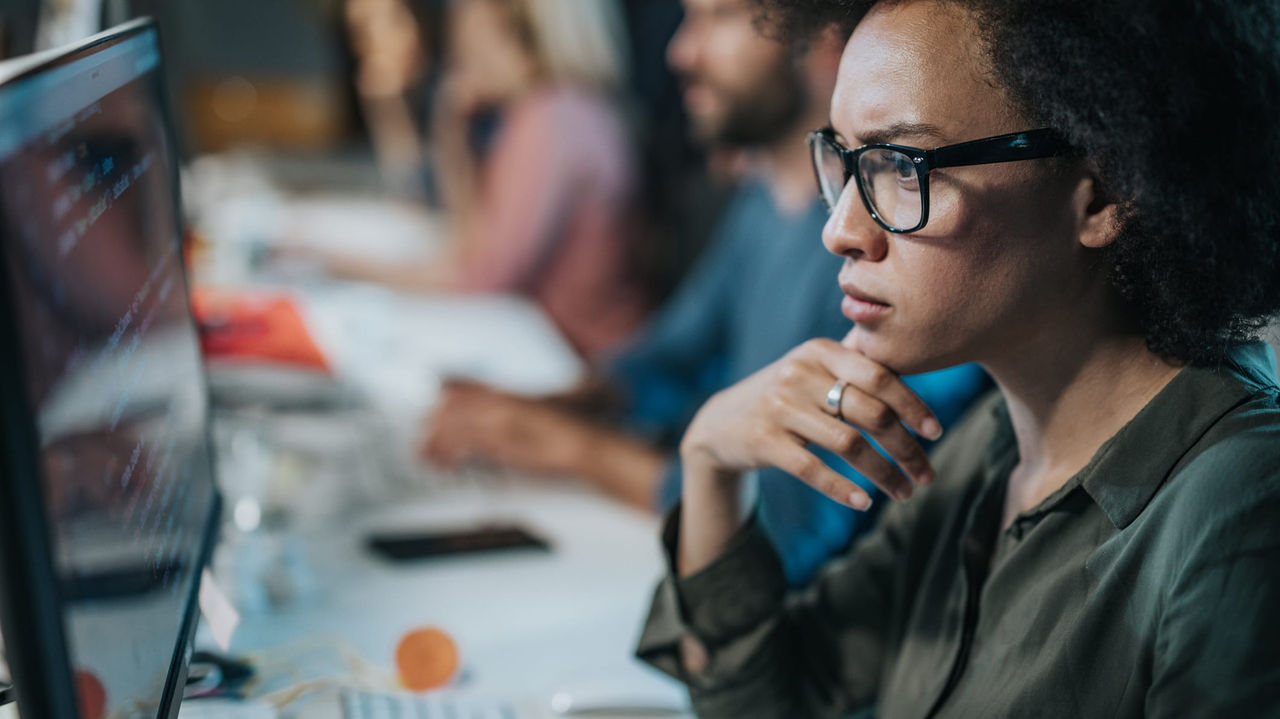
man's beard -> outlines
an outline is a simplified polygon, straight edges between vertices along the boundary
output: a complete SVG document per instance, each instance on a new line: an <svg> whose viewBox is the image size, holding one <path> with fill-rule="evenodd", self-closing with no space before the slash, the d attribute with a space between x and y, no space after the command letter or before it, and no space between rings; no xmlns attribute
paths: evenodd
<svg viewBox="0 0 1280 719"><path fill-rule="evenodd" d="M794 62L781 63L776 71L760 81L750 92L730 97L727 110L718 128L711 128L710 136L704 139L715 145L738 148L750 148L764 146L775 142L791 130L804 114L809 100L804 76Z"/></svg>

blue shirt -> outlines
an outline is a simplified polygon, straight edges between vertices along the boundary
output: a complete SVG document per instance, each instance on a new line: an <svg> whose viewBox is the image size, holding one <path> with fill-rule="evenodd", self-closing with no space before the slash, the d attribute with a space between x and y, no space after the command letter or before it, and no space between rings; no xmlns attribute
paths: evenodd
<svg viewBox="0 0 1280 719"><path fill-rule="evenodd" d="M797 215L781 212L767 186L758 181L745 184L730 203L707 250L675 294L635 343L612 363L611 376L632 399L630 422L642 433L674 439L682 432L696 411L715 392L751 375L811 338L841 339L852 326L839 310L843 295L836 281L842 260L826 251L819 238L828 215L819 200ZM841 550L870 523L867 516L833 502L780 470L770 469L756 473L760 522L780 552L789 582L803 584L829 556ZM971 365L905 379L947 426L986 386L985 374ZM664 511L680 496L679 461L672 460L656 501ZM837 457L818 448L810 448L835 469L871 490L873 486Z"/></svg>

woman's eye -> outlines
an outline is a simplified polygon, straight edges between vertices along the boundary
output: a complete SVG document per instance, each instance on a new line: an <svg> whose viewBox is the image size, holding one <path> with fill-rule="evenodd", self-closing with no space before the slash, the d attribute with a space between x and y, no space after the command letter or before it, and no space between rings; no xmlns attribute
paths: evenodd
<svg viewBox="0 0 1280 719"><path fill-rule="evenodd" d="M914 163L907 157L899 153L894 153L893 164L895 170L900 181L910 180L913 181L916 179L916 171Z"/></svg>
<svg viewBox="0 0 1280 719"><path fill-rule="evenodd" d="M892 187L904 192L920 192L919 176L916 165L910 156L895 150L883 148L874 148L863 155L859 161L859 169L862 173L863 186L884 191Z"/></svg>
<svg viewBox="0 0 1280 719"><path fill-rule="evenodd" d="M902 190L909 191L918 191L919 187L917 170L915 164L910 157L902 153L894 151L885 151L877 160L884 173Z"/></svg>
<svg viewBox="0 0 1280 719"><path fill-rule="evenodd" d="M880 150L873 155L873 165L878 173L884 173L892 176L899 182L915 181L917 174L915 165L911 158L900 152L889 150Z"/></svg>

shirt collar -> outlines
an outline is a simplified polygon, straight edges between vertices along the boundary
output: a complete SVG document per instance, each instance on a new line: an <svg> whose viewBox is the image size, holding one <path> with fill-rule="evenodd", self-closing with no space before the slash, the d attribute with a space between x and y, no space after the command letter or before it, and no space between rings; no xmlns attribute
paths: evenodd
<svg viewBox="0 0 1280 719"><path fill-rule="evenodd" d="M1223 416L1257 392L1277 385L1275 356L1266 344L1254 341L1231 348L1224 363L1211 367L1189 366L1180 371L1140 412L1115 435L1103 444L1091 460L1067 485L1081 485L1117 529L1124 529L1142 512L1183 456ZM1009 451L1016 454L1016 444L1003 400L995 408L1000 426L988 452L988 467L1007 463ZM1050 502L1062 494L1056 492Z"/></svg>

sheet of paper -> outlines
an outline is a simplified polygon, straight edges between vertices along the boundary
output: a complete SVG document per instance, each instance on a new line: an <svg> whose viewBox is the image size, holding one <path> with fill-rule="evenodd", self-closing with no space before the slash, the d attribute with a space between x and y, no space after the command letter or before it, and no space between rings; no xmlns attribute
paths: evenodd
<svg viewBox="0 0 1280 719"><path fill-rule="evenodd" d="M200 609L208 624L215 641L223 652L229 651L232 637L240 621L240 615L223 591L218 586L210 571L206 568L203 572L198 597Z"/></svg>

